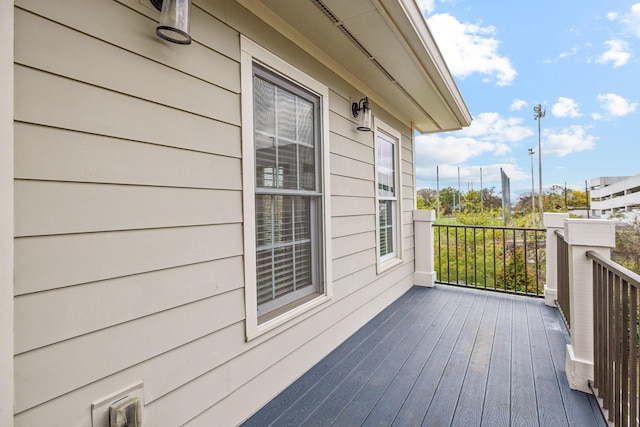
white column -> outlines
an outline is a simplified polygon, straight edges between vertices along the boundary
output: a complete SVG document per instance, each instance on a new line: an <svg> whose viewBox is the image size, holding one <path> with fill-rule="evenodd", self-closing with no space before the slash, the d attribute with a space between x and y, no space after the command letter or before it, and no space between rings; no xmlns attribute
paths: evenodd
<svg viewBox="0 0 640 427"><path fill-rule="evenodd" d="M569 386L573 389L589 392L588 381L594 379L594 344L593 321L593 284L592 261L586 257L586 251L594 251L606 257L610 257L610 249L615 247L615 224L612 220L590 219L564 219L564 232L565 240L568 244L571 342L567 347L566 360L566 372Z"/></svg>
<svg viewBox="0 0 640 427"><path fill-rule="evenodd" d="M414 225L415 261L414 284L418 286L433 287L436 280L436 273L434 269L434 235L433 227L436 217L434 210L414 210L413 215Z"/></svg>
<svg viewBox="0 0 640 427"><path fill-rule="evenodd" d="M14 142L13 129L14 81L13 77L14 31L14 1L0 1L0 95L0 153L0 425L9 427L13 426L14 379L13 368L13 264L13 226L14 222L13 213L13 176Z"/></svg>
<svg viewBox="0 0 640 427"><path fill-rule="evenodd" d="M546 231L546 282L544 286L544 290L545 304L552 307L556 307L557 293L557 238L554 232L564 229L564 220L570 218L568 213L545 213L543 215L543 220Z"/></svg>

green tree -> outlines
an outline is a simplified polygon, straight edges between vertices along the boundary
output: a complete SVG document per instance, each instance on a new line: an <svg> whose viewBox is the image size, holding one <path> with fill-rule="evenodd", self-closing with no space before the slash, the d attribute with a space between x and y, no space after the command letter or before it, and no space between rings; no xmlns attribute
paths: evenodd
<svg viewBox="0 0 640 427"><path fill-rule="evenodd" d="M498 268L496 281L499 289L511 290L515 290L519 292L535 292L533 281L534 277L532 273L527 270L526 257L522 248L516 248L515 251L507 251L501 256L505 258L504 263L499 263Z"/></svg>
<svg viewBox="0 0 640 427"><path fill-rule="evenodd" d="M620 223L616 228L616 245L615 249L612 253L612 259L616 262L637 273L640 274L640 221L636 217L632 223Z"/></svg>
<svg viewBox="0 0 640 427"><path fill-rule="evenodd" d="M485 209L502 209L502 198L496 194L496 190L494 186L489 188L485 188L481 189L481 193L482 197L481 197L483 205Z"/></svg>
<svg viewBox="0 0 640 427"><path fill-rule="evenodd" d="M417 191L417 209L429 209L438 210L438 196L437 191L431 188L423 188Z"/></svg>

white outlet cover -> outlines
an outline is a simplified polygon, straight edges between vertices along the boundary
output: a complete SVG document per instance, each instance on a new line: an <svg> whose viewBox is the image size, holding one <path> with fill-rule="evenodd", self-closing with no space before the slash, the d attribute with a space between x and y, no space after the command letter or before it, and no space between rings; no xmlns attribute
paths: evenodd
<svg viewBox="0 0 640 427"><path fill-rule="evenodd" d="M113 403L130 396L139 398L141 403L142 409L144 408L144 399L143 382L141 381L130 386L115 392L112 394L104 397L92 403L91 407L92 417L92 427L109 427L109 408Z"/></svg>

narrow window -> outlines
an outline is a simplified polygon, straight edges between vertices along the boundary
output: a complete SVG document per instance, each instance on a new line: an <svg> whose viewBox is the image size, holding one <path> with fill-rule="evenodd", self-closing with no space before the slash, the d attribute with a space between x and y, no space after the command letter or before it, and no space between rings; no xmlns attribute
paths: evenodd
<svg viewBox="0 0 640 427"><path fill-rule="evenodd" d="M321 237L323 232L321 210L322 198L320 172L319 128L320 100L318 96L255 63L253 67L254 145L255 167L255 224L257 292L257 316L262 316L312 295L319 295L323 290ZM269 320L269 316L258 320Z"/></svg>
<svg viewBox="0 0 640 427"><path fill-rule="evenodd" d="M331 249L330 170L328 87L245 37L241 35L241 75L243 207L245 326L247 340L251 340L267 332L287 328L305 320L309 313L332 298Z"/></svg>
<svg viewBox="0 0 640 427"><path fill-rule="evenodd" d="M389 265L389 261L401 259L400 240L400 232L399 179L399 151L400 135L381 122L377 121L375 134L376 156L377 213L378 227L378 250L379 268Z"/></svg>

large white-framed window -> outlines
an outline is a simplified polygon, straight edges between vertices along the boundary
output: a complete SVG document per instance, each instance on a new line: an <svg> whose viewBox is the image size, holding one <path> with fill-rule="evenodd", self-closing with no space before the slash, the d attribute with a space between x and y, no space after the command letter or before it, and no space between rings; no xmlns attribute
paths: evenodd
<svg viewBox="0 0 640 427"><path fill-rule="evenodd" d="M376 184L376 202L377 208L376 213L378 252L377 256L378 266L378 272L391 267L401 262L402 255L401 182L400 158L401 148L401 134L377 118L374 123Z"/></svg>
<svg viewBox="0 0 640 427"><path fill-rule="evenodd" d="M242 37L241 72L242 98L243 176L246 330L247 339L251 339L275 328L301 320L308 311L327 300L331 296L330 239L328 116L328 88L253 42Z"/></svg>

